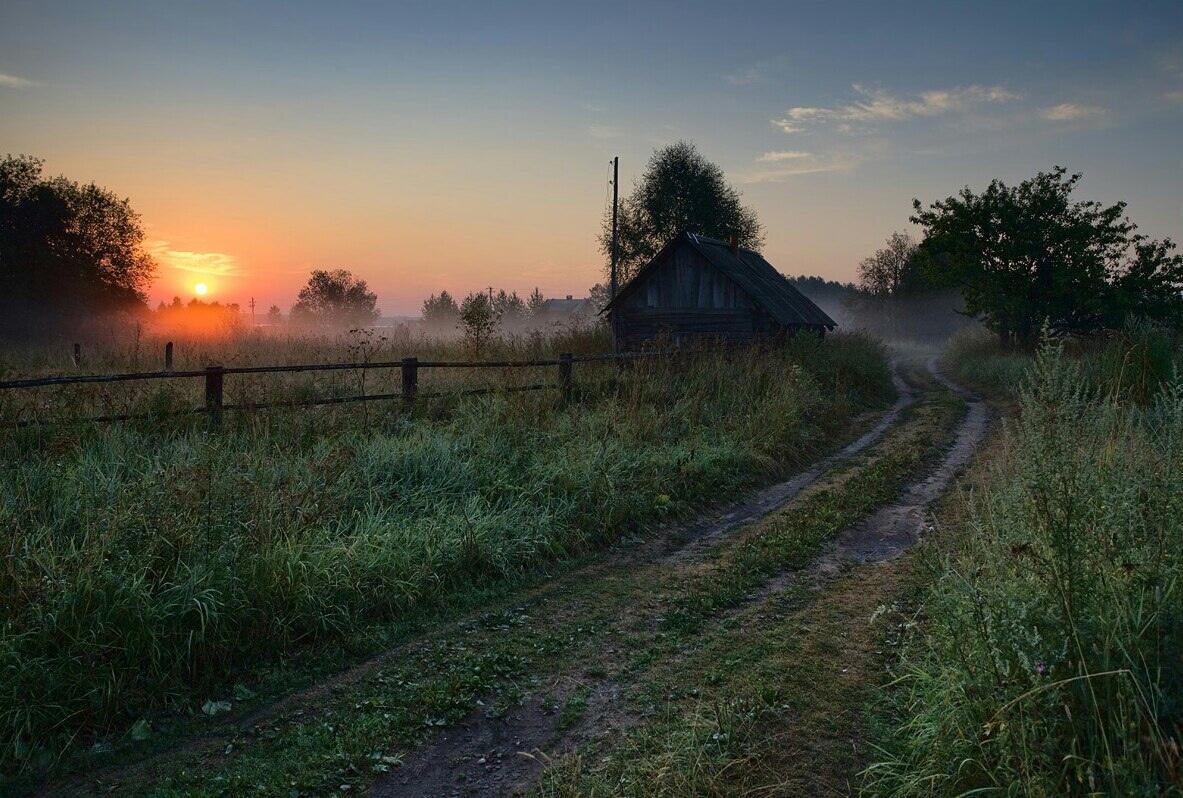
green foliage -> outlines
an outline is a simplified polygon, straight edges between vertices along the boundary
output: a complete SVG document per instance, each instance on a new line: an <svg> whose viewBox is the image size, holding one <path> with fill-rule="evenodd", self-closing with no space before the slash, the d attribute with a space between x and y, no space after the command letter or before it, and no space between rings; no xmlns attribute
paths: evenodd
<svg viewBox="0 0 1183 798"><path fill-rule="evenodd" d="M1125 202L1107 206L1092 201L1073 201L1072 195L1081 177L1058 167L1012 187L995 180L979 195L967 187L956 196L933 203L926 209L915 199L912 220L926 231L918 254L933 283L955 287L962 291L967 312L983 319L1007 343L1033 344L1044 324L1060 331L1086 332L1104 328L1117 329L1132 315L1176 325L1183 321L1183 257L1172 253L1176 247L1170 240L1152 241L1136 233L1137 227L1125 215Z"/></svg>
<svg viewBox="0 0 1183 798"><path fill-rule="evenodd" d="M621 284L626 281L676 235L688 231L725 240L735 237L741 246L758 250L763 240L762 229L754 211L742 205L740 193L728 184L721 169L704 158L692 143L680 141L657 150L650 159L632 194L621 200L618 217L618 265ZM610 259L612 238L610 213L605 219L600 238L602 252Z"/></svg>
<svg viewBox="0 0 1183 798"><path fill-rule="evenodd" d="M865 292L878 297L895 296L921 291L928 287L917 257L918 247L907 234L895 232L886 240L885 245L859 263L859 285Z"/></svg>
<svg viewBox="0 0 1183 798"><path fill-rule="evenodd" d="M545 302L545 298L539 288L535 287L529 296L526 302L526 313L532 317L537 317L542 311L543 306Z"/></svg>
<svg viewBox="0 0 1183 798"><path fill-rule="evenodd" d="M422 308L422 317L425 322L436 327L451 327L455 325L460 315L460 309L456 302L445 289L438 295L433 294L424 301Z"/></svg>
<svg viewBox="0 0 1183 798"><path fill-rule="evenodd" d="M1183 716L1183 390L1176 381L1161 386L1149 407L1123 401L1129 388L1090 378L1086 360L1068 358L1056 347L1043 348L1020 390L1020 418L1008 428L984 490L971 497L969 523L937 565L935 582L925 591L922 633L905 648L883 759L868 771L870 792L877 795L916 796L983 794L1040 796L1181 794L1179 728ZM1110 366L1096 373L1115 375Z"/></svg>
<svg viewBox="0 0 1183 798"><path fill-rule="evenodd" d="M1078 359L1082 378L1091 389L1115 401L1130 401L1144 405L1151 402L1162 386L1173 378L1183 360L1183 352L1178 333L1151 324L1143 320L1132 319L1120 330L1100 338L1068 341L1063 344L1066 353ZM1007 348L979 328L964 331L950 339L945 360L958 378L996 398L1015 399L1019 388L1030 373L1035 361L1031 354Z"/></svg>
<svg viewBox="0 0 1183 798"><path fill-rule="evenodd" d="M426 405L415 416L386 411L373 423L314 412L228 417L217 435L200 426L124 425L79 428L59 437L43 429L8 433L9 467L0 472L0 522L6 530L0 585L0 756L4 770L33 767L71 740L128 727L161 706L193 711L221 699L249 668L308 647L364 637L365 630L421 611L466 591L515 582L541 564L578 556L714 496L729 495L773 474L818 452L861 409L884 402L891 388L881 349L863 338L833 335L823 343L803 337L772 353L708 355L676 371L658 362L639 364L600 389L584 382L572 406L560 409L549 393L513 394Z"/></svg>
<svg viewBox="0 0 1183 798"><path fill-rule="evenodd" d="M476 292L467 295L460 306L459 319L466 343L475 356L480 356L487 348L496 331L501 318L501 313L496 303L486 293Z"/></svg>
<svg viewBox="0 0 1183 798"><path fill-rule="evenodd" d="M299 291L297 301L291 311L292 322L342 328L367 326L374 323L379 317L376 294L369 290L366 282L345 269L325 270L319 269L313 271L306 286Z"/></svg>
<svg viewBox="0 0 1183 798"><path fill-rule="evenodd" d="M29 316L51 312L90 311L142 306L144 292L156 266L143 247L143 232L138 215L131 209L129 202L92 183L83 185L62 177L46 178L42 175L43 161L31 157L10 155L0 160L0 306L7 324L36 321Z"/></svg>

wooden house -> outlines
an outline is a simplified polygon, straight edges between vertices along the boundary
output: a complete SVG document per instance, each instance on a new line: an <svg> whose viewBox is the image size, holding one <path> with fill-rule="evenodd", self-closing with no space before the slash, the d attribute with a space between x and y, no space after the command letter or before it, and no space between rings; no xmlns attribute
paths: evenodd
<svg viewBox="0 0 1183 798"><path fill-rule="evenodd" d="M687 232L674 238L620 290L603 311L608 314L617 351L635 350L654 338L668 339L676 343L711 339L728 342L746 342L777 337L803 330L823 334L836 326L834 321L800 292L758 253L729 243Z"/></svg>

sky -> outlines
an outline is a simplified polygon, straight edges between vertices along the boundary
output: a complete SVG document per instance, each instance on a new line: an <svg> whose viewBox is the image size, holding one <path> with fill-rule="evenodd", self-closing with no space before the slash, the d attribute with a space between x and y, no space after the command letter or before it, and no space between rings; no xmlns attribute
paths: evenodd
<svg viewBox="0 0 1183 798"><path fill-rule="evenodd" d="M385 314L416 314L425 295L444 289L459 295L488 287L581 297L604 273L596 237L610 199L609 160L621 157L621 191L628 192L655 148L679 139L691 140L738 187L765 227L764 255L782 272L852 280L859 262L895 230L908 231L912 198L929 202L997 178L1014 183L1057 164L1082 173L1081 198L1129 202L1129 216L1150 236L1183 239L1183 2L1063 3L538 3L486 2L81 3L0 1L0 151L41 156L47 172L98 183L131 200L159 266L151 299L189 298L197 281L208 284L211 298L287 309L312 268L347 268L370 282Z"/></svg>

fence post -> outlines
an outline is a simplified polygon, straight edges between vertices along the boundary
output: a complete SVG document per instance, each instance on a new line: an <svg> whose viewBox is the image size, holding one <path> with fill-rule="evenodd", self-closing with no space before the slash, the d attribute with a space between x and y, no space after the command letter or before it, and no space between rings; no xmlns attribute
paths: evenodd
<svg viewBox="0 0 1183 798"><path fill-rule="evenodd" d="M174 346L172 341L168 341L165 346L164 361L164 366L166 371L171 371L173 367L173 356Z"/></svg>
<svg viewBox="0 0 1183 798"><path fill-rule="evenodd" d="M79 343L73 343L73 365L77 367L81 366L82 359L81 354L81 348Z"/></svg>
<svg viewBox="0 0 1183 798"><path fill-rule="evenodd" d="M220 366L208 366L205 370L205 404L212 426L219 426L222 418L223 396L223 374L224 368Z"/></svg>
<svg viewBox="0 0 1183 798"><path fill-rule="evenodd" d="M414 402L417 394L417 378L418 362L416 357L406 357L401 360L402 392L403 403L410 405Z"/></svg>
<svg viewBox="0 0 1183 798"><path fill-rule="evenodd" d="M571 401L572 391L572 368L573 362L571 353L561 353L559 356L559 385L563 402L565 403Z"/></svg>

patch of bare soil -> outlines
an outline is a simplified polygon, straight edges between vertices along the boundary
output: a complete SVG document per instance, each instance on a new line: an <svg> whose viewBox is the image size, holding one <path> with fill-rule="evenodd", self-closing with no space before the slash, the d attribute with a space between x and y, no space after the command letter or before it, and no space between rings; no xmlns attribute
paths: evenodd
<svg viewBox="0 0 1183 798"><path fill-rule="evenodd" d="M620 709L620 688L610 680L591 685L579 683L563 685L554 690L537 692L500 716L492 717L481 707L461 723L440 733L430 744L419 749L395 771L374 786L370 794L376 798L434 798L438 796L496 796L524 794L537 779L551 757L562 753L593 735L604 735L630 726L635 719ZM564 727L564 713L559 709L576 694L584 704L580 718Z"/></svg>

